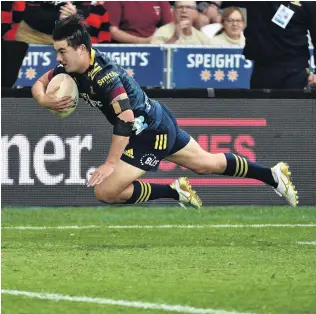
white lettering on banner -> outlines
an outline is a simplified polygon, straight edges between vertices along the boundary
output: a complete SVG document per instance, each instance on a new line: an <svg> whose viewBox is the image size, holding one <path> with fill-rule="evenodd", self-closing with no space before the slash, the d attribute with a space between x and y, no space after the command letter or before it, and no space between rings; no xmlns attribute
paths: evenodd
<svg viewBox="0 0 316 314"><path fill-rule="evenodd" d="M189 54L187 57L187 68L197 68L201 67L206 68L241 68L241 59L245 60L244 68L251 68L252 64L250 60L246 60L242 54L209 54Z"/></svg>
<svg viewBox="0 0 316 314"><path fill-rule="evenodd" d="M8 154L10 147L15 146L18 148L19 154L19 185L33 185L35 180L30 177L30 145L29 141L27 137L21 134L17 134L9 140L7 135L2 137L1 144L2 167L1 168L1 183L8 185L13 185L14 180L9 178L9 169L8 165L9 161Z"/></svg>
<svg viewBox="0 0 316 314"><path fill-rule="evenodd" d="M63 143L60 137L56 135L47 135L41 139L38 143L35 148L34 155L34 160L35 172L40 182L46 185L55 185L61 182L64 178L64 174L52 175L46 170L45 161L57 161L65 159L65 151ZM45 145L50 142L53 144L54 150L54 154L49 154L45 153Z"/></svg>
<svg viewBox="0 0 316 314"><path fill-rule="evenodd" d="M51 55L53 54L50 52L28 52L26 56L24 57L22 66L40 66L38 65L45 66L49 66L51 63L52 59Z"/></svg>
<svg viewBox="0 0 316 314"><path fill-rule="evenodd" d="M151 54L147 52L116 52L110 53L112 52L106 52L105 54L111 59L116 62L120 65L124 67L125 66L136 66L138 65L142 67L147 66L149 62L147 57Z"/></svg>
<svg viewBox="0 0 316 314"><path fill-rule="evenodd" d="M82 141L81 138L79 135L75 136L76 137L66 139L66 145L67 143L70 147L70 173L69 178L65 180L65 184L69 185L74 184L85 184L85 179L81 177L81 150L85 148L90 151L92 148L92 137L91 135L85 136Z"/></svg>
<svg viewBox="0 0 316 314"><path fill-rule="evenodd" d="M251 60L246 59L244 55L242 55L242 59L245 61L244 68L249 69L250 67L251 69L253 65Z"/></svg>
<svg viewBox="0 0 316 314"><path fill-rule="evenodd" d="M33 157L33 168L37 179L44 185L56 185L62 182L65 176L64 172L56 175L50 174L47 169L46 162L55 162L67 159L65 152L65 145L69 145L70 150L69 163L69 177L64 182L66 185L75 184L85 185L85 174L83 179L81 176L81 153L83 149L92 150L92 135L88 134L83 137L79 135L67 138L64 141L60 136L53 134L47 135L40 139L36 145L35 145L33 154L32 154L29 140L25 135L17 134L10 139L9 139L8 135L2 136L1 145L2 167L1 183L5 185L13 185L16 181L9 176L9 150L16 146L18 150L19 166L19 177L18 181L19 185L34 185L35 180L31 177L32 155ZM53 146L53 153L46 153L45 150L49 144ZM16 152L13 156L17 156Z"/></svg>

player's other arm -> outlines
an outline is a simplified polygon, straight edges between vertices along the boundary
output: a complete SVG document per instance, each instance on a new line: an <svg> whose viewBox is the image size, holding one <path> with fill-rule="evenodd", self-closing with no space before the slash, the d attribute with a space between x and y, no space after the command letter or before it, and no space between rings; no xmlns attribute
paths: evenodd
<svg viewBox="0 0 316 314"><path fill-rule="evenodd" d="M47 85L48 87L49 82L53 76L53 74L54 70L50 70L43 75L36 81L32 87L32 95L34 99L38 102L41 107L58 111L61 111L69 107L72 103L71 96L67 96L60 98L58 98L54 95L56 91L57 91L59 87L56 87L56 89L51 91L50 93L46 93Z"/></svg>

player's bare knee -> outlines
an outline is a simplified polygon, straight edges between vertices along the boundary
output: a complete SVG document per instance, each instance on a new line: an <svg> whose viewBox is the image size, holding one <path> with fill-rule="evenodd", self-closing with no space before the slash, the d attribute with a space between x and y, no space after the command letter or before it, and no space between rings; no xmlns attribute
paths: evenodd
<svg viewBox="0 0 316 314"><path fill-rule="evenodd" d="M118 195L119 194L114 191L105 190L105 189L97 185L94 190L95 198L99 201L103 202L104 203L111 204L116 203L116 200Z"/></svg>

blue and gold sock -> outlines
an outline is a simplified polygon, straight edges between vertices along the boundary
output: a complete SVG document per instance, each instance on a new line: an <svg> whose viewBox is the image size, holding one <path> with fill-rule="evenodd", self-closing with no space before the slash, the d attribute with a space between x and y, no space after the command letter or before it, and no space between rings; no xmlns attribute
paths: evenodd
<svg viewBox="0 0 316 314"><path fill-rule="evenodd" d="M275 182L271 169L254 162L249 161L247 159L231 153L224 153L227 161L227 166L226 170L222 174L224 175L238 177L243 177L256 179L265 183L275 188L279 185Z"/></svg>
<svg viewBox="0 0 316 314"><path fill-rule="evenodd" d="M145 183L141 181L134 181L133 183L134 189L133 193L131 197L126 203L127 204L141 203L146 202L152 200L163 198L169 198L173 199L178 200L179 198L178 192L170 187L170 185L164 185L149 183Z"/></svg>

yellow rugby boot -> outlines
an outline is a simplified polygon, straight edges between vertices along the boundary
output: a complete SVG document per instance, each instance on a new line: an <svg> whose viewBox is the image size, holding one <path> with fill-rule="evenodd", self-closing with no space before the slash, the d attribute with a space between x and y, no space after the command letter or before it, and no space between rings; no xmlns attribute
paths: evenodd
<svg viewBox="0 0 316 314"><path fill-rule="evenodd" d="M202 206L202 202L198 195L197 195L196 191L193 190L188 180L184 177L179 177L181 178L176 179L170 186L178 192L179 196L179 202L181 206L185 207L185 204L189 204L195 208L198 209Z"/></svg>
<svg viewBox="0 0 316 314"><path fill-rule="evenodd" d="M299 204L297 192L295 188L295 187L291 181L291 172L289 171L289 167L287 163L281 162L280 162L271 169L276 180L277 180L278 184L277 188L274 189L277 194L281 197L283 196L286 200L291 206L295 207Z"/></svg>

